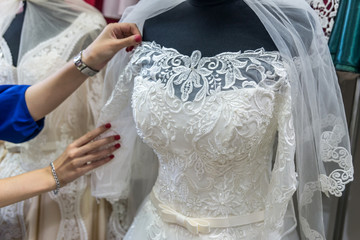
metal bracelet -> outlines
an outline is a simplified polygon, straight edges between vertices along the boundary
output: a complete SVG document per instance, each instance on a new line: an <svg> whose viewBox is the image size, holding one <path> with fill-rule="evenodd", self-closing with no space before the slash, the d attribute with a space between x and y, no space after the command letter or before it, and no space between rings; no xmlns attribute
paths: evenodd
<svg viewBox="0 0 360 240"><path fill-rule="evenodd" d="M55 181L56 183L56 189L53 191L55 195L57 194L60 188L60 183L56 173L55 168L53 162L50 163L52 173Z"/></svg>

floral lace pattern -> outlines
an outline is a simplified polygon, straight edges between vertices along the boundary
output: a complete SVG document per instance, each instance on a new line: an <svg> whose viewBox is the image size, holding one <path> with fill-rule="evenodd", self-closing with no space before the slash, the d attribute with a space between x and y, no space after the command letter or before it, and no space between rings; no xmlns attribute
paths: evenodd
<svg viewBox="0 0 360 240"><path fill-rule="evenodd" d="M0 239L24 239L26 235L25 221L23 217L24 201L23 201L4 207L0 208ZM4 160L0 162L0 174L1 178L5 176L9 177L18 175L24 173L24 172L19 165L19 154L15 154L10 152L8 152L5 156Z"/></svg>
<svg viewBox="0 0 360 240"><path fill-rule="evenodd" d="M201 52L197 50L193 52L191 56L187 56L180 54L177 50L169 48L163 48L154 42L150 43L145 43L139 56L135 56L131 62L142 65L137 59L138 58L146 64L146 60L152 59L153 65L142 66L142 75L151 75L150 80L155 81L158 79L167 86L168 95L172 97L179 94L182 101L199 101L212 93L227 90L235 90L240 88L255 87L258 83L265 84L274 84L284 74L274 69L282 67L279 61L280 55L276 52L267 52L263 49L259 49L255 51L246 51L243 53L222 53L210 58L201 58ZM249 79L255 79L252 81L246 81ZM159 50L154 52L150 50Z"/></svg>
<svg viewBox="0 0 360 240"><path fill-rule="evenodd" d="M82 219L80 212L80 202L87 185L86 182L86 177L82 176L59 190L58 195L56 195L52 192L49 192L50 197L58 203L60 208L61 216L61 220L57 236L57 240L65 239L68 240L88 240L87 233L84 222Z"/></svg>
<svg viewBox="0 0 360 240"><path fill-rule="evenodd" d="M324 31L326 38L329 39L331 32L333 28L339 5L340 0L306 0L315 11L318 15L321 23L321 25Z"/></svg>
<svg viewBox="0 0 360 240"><path fill-rule="evenodd" d="M112 213L110 217L109 223L107 231L107 239L109 240L113 240L122 239L125 235L129 227L129 224L126 217L127 215L127 205L125 200L119 200L117 201L112 201Z"/></svg>
<svg viewBox="0 0 360 240"><path fill-rule="evenodd" d="M328 176L323 174L320 175L320 180L323 193L329 193L338 197L342 196L346 184L353 181L353 175L354 171L352 163L352 157L350 153L343 147L338 147L346 133L344 126L340 125L335 125L335 127L330 131L323 132L321 138L321 154L323 162L333 162L338 164L339 168L331 172Z"/></svg>
<svg viewBox="0 0 360 240"><path fill-rule="evenodd" d="M0 84L16 84L16 80L15 76L16 72L14 67L12 65L12 58L9 47L8 46L4 38L1 37L0 42Z"/></svg>
<svg viewBox="0 0 360 240"><path fill-rule="evenodd" d="M161 47L155 43L144 42L135 52L125 72L130 78L134 75L134 88L132 94L132 102L133 114L138 133L145 143L152 147L158 156L160 165L158 178L153 190L161 201L185 216L192 217L224 217L232 215L242 215L264 210L272 214L268 221L234 228L213 229L209 235L197 238L182 227L162 222L151 203L147 201L132 225L125 239L151 239L188 239L260 239L264 225L274 232L279 232L282 226L287 205L296 188L296 177L293 159L295 142L294 130L292 125L290 87L283 62L278 52L267 52L263 49L234 53L224 53L211 57L201 57L201 51L194 51L191 56L183 55L174 49ZM278 131L279 139L275 165L271 166L273 146ZM144 223L147 227L145 235L138 235L141 227Z"/></svg>

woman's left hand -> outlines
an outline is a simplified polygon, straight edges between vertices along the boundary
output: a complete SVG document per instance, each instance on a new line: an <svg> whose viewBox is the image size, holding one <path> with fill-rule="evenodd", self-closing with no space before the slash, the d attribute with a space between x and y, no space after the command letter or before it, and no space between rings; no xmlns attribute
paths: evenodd
<svg viewBox="0 0 360 240"><path fill-rule="evenodd" d="M60 182L60 186L63 186L92 170L110 161L114 156L112 153L120 147L119 143L113 144L120 139L120 135L111 136L101 139L94 140L110 128L111 124L107 124L99 127L89 132L69 145L63 153L52 163L54 164L58 179ZM52 177L51 170L48 166L50 179Z"/></svg>

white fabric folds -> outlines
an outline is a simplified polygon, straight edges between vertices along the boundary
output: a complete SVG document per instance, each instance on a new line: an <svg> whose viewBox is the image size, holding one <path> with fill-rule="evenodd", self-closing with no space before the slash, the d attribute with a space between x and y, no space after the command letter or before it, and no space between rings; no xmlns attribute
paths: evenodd
<svg viewBox="0 0 360 240"><path fill-rule="evenodd" d="M258 16L278 48L282 58L288 63L286 69L291 87L292 111L292 117L294 121L296 149L295 163L298 181L296 194L298 206L297 224L300 225L301 239L325 239L322 203L322 193L328 195L341 196L346 184L353 180L353 167L346 121L342 99L335 72L325 38L317 16L306 1L300 0L244 0L248 5ZM150 149L138 138L132 114L131 101L133 82L122 80L128 73L124 72L125 68L129 61L129 56L125 51L121 51L110 62L107 69L104 96L106 103L102 110L98 125L109 121L114 125L113 130L120 134L123 140L122 147L115 155L115 160L94 172L92 176L92 191L95 197L106 197L114 200L121 199L142 199L150 190L156 175L156 160ZM270 194L277 191L283 191L279 183L286 185L286 181L292 181L296 176L280 176L273 172L270 181L270 187L266 202L264 225L262 231L262 239L286 239L286 234L294 229L296 223L288 224L284 221L286 213L283 209L281 195ZM135 22L141 30L145 20L178 5L182 0L143 0L125 12L121 21L126 22ZM134 182L140 183L141 189L134 190ZM149 162L147 158L151 158L154 162ZM292 207L291 198L288 202Z"/></svg>

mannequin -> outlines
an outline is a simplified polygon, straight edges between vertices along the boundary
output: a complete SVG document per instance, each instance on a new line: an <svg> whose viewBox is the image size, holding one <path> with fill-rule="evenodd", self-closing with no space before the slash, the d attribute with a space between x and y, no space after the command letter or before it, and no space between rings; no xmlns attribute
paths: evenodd
<svg viewBox="0 0 360 240"><path fill-rule="evenodd" d="M19 50L21 35L21 31L23 24L25 14L26 6L26 2L24 2L23 8L22 12L17 14L9 27L3 36L7 43L12 54L13 66L17 66Z"/></svg>
<svg viewBox="0 0 360 240"><path fill-rule="evenodd" d="M26 11L27 7L26 6L27 2L23 0L23 11L17 14L6 31L3 36L10 50L13 62L13 66L17 67L19 59L19 55L20 49L19 49L21 41L22 30L24 22L26 18ZM47 34L48 38L54 37L59 33L57 32L52 32L52 30L51 29L47 29ZM63 23L61 27L61 28L65 29L70 25L65 23Z"/></svg>
<svg viewBox="0 0 360 240"><path fill-rule="evenodd" d="M322 204L322 192L340 197L346 184L353 179L349 142L341 97L331 59L316 15L304 0L263 0L211 1L211 5L194 6L205 1L163 0L142 0L121 20L133 22L144 27L145 40L154 41L160 45L145 42L136 49L132 56L123 52L108 65L106 80L108 84L104 95L108 97L100 115L99 124L113 119L117 121L116 131L125 139L139 139L124 144L117 157L117 165L108 165L93 175L96 182L94 196L132 200L130 179L138 179L130 171L140 164L149 168L147 154L141 152L141 138L159 155L159 173L150 198L144 201L124 239L128 240L145 239L189 240L232 239L296 239L289 235L299 229L302 239L325 239ZM241 216L245 213L253 213L265 206L264 225L231 227L219 229L214 225L213 230L208 217L224 216L230 220L230 216ZM239 7L244 2L250 7L266 28L260 31L253 21L245 22L237 21L247 9ZM267 51L274 50L261 44L256 44L268 31L279 52L262 52L254 57L253 48L262 47ZM253 136L258 131L263 132L253 141L261 144L248 154L240 149L250 142L242 137L243 133ZM261 130L266 117L254 117L248 122L244 122L254 112L278 121L268 126L271 131ZM344 162L334 158L333 149L344 151ZM210 84L223 80L228 83L224 91L218 85L210 90ZM194 92L195 87L199 94L196 102L191 100L186 94ZM181 85L185 98L178 98L175 87ZM255 166L253 171L247 167L255 163L264 158L263 167ZM230 15L239 24L237 28L225 21ZM252 77L243 76L254 68L261 73ZM297 213L292 207L295 194L298 205ZM236 209L243 204L247 205L243 212ZM242 54L225 52L251 50ZM267 148L268 152L263 157L257 157ZM281 76L281 81L274 81L274 75ZM262 180L265 184L257 184L255 179ZM263 79L262 85L256 83L257 79ZM259 178L254 177L263 168L265 172L259 173ZM246 154L243 159L236 151ZM245 159L254 155L255 161ZM268 66L278 72L267 71ZM201 226L203 234L196 234ZM243 40L252 36L252 42ZM243 77L233 70L241 71ZM272 166L273 153L276 158ZM266 192L257 194L258 189ZM270 61L270 65L260 60ZM232 89L234 82L239 84ZM277 142L276 153L273 147ZM224 51L221 55L210 57Z"/></svg>
<svg viewBox="0 0 360 240"><path fill-rule="evenodd" d="M210 57L223 52L235 52L263 48L267 51L272 51L277 50L277 48L261 22L256 15L243 0L187 0L174 8L159 15L145 21L143 33L143 40L148 41L153 41L165 47L169 47L177 49L181 54L191 55L192 51L196 50L200 50L204 56Z"/></svg>

